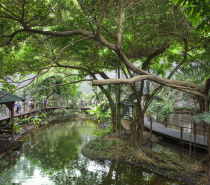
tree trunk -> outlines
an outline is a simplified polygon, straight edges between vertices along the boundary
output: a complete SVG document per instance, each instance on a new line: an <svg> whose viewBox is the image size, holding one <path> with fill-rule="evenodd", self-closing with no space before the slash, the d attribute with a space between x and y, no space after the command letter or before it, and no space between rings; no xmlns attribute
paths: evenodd
<svg viewBox="0 0 210 185"><path fill-rule="evenodd" d="M210 176L210 125L206 123L205 124L205 125L207 137L208 152L207 163L208 163L207 168L208 175Z"/></svg>
<svg viewBox="0 0 210 185"><path fill-rule="evenodd" d="M205 124L207 138L208 152L208 156L207 161L208 159L207 164L207 172L210 177L210 124L206 123ZM202 112L208 112L209 110L209 100L205 100L204 102L204 106L202 107L204 107L204 111Z"/></svg>
<svg viewBox="0 0 210 185"><path fill-rule="evenodd" d="M141 110L141 102L137 100L137 108L134 121L131 125L131 144L138 147L141 147L143 143L143 139L144 125L144 115L142 111Z"/></svg>
<svg viewBox="0 0 210 185"><path fill-rule="evenodd" d="M144 121L143 123L142 119L138 120L137 120L132 123L130 127L131 129L131 145L139 147L141 147L143 143L143 133L144 129L142 129L142 125L144 125Z"/></svg>
<svg viewBox="0 0 210 185"><path fill-rule="evenodd" d="M111 111L111 119L113 130L114 133L115 131L117 122L116 117L116 108L115 110L114 105L110 105Z"/></svg>

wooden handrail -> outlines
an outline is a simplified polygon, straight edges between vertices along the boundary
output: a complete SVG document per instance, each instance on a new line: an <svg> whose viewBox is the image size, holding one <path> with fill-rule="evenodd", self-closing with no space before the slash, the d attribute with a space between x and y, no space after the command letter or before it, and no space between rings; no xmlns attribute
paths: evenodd
<svg viewBox="0 0 210 185"><path fill-rule="evenodd" d="M206 133L205 132L207 131L203 130L199 130L195 128L186 127L178 125L172 124L168 122L162 121L164 122L159 121L157 122L163 123L168 125L172 125L177 127L189 129L198 131ZM154 112L154 111L149 111L149 116L150 114L150 112L153 113L158 114L164 116L164 118L166 117L162 114ZM191 121L183 120L175 119L175 120L183 121L188 122L189 122ZM168 118L170 119L174 119L175 118Z"/></svg>

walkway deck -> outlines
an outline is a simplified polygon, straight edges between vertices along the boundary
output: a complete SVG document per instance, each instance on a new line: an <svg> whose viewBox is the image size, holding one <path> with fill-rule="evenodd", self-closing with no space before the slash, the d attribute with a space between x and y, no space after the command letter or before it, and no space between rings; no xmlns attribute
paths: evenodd
<svg viewBox="0 0 210 185"><path fill-rule="evenodd" d="M181 141L180 138L181 138L181 134L180 130L175 129L166 127L154 121L152 121L152 132L159 135L169 138L174 140ZM203 136L199 135L196 135L196 146L202 148L207 149L207 138ZM183 132L183 143L185 143L189 144L190 142L190 133L186 132ZM145 128L146 126L149 130L150 128L150 122L148 117L145 117L144 120ZM194 134L191 134L191 143L194 144Z"/></svg>
<svg viewBox="0 0 210 185"><path fill-rule="evenodd" d="M22 111L21 115L19 112L18 114L16 113L14 114L14 118L23 116L27 115L31 113L35 113L37 111L35 110L34 110L30 112L28 111ZM45 109L46 111L58 109L65 108L67 107L46 107ZM9 115L3 115L5 116L0 116L0 122L5 120L9 120ZM90 110L90 108L88 107L80 107L82 110L87 111L85 110ZM43 108L42 111L44 110ZM68 106L67 108L69 108Z"/></svg>
<svg viewBox="0 0 210 185"><path fill-rule="evenodd" d="M15 113L14 116L14 118L18 117L32 113L36 112L34 111L33 111L29 113L29 111L24 111L20 114L19 112L19 114ZM8 120L10 118L9 115L3 115L5 116L0 116L0 122L6 120Z"/></svg>

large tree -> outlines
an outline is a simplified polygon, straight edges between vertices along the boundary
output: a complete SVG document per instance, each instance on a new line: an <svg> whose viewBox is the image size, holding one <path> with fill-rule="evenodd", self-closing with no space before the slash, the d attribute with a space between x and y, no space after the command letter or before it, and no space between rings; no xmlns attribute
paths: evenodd
<svg viewBox="0 0 210 185"><path fill-rule="evenodd" d="M111 1L106 0L102 1L89 0L79 1L61 1L52 0L48 1L42 0L37 1L33 0L29 1L21 0L17 3L11 0L1 0L0 9L0 14L1 36L0 45L3 46L1 50L4 54L1 61L8 75L18 71L12 70L11 66L18 65L23 65L10 57L13 52L15 57L16 52L26 44L31 44L38 41L50 42L56 36L56 40L52 44L63 43L63 47L60 48L62 53L68 51L69 56L76 56L76 59L70 57L66 60L59 62L60 52L47 62L43 62L38 58L34 57L37 61L28 66L32 66L32 71L39 65L44 66L40 70L38 76L48 71L53 67L76 68L96 79L95 73L99 73L105 80L94 80L92 85L97 85L102 89L106 88L102 85L126 83L129 84L136 95L138 115L132 130L133 139L137 145L141 145L142 141L144 124L144 115L151 101L163 86L167 86L185 92L200 96L203 102L203 111L208 111L209 107L208 99L209 79L207 81L205 88L189 81L170 80L175 72L184 64L189 62L187 57L190 52L198 48L200 43L203 38L198 37L189 23L178 7L171 2L165 0L147 1L143 0ZM110 79L101 71L106 67L116 68L117 61L127 79ZM147 94L145 106L141 105L141 98L146 95L143 92L145 80L152 81L160 85L151 92ZM11 64L7 65L3 59L8 58ZM140 88L137 87L135 82L141 81ZM61 41L62 36L67 39ZM66 48L71 45L71 50ZM166 75L166 71L171 74Z"/></svg>

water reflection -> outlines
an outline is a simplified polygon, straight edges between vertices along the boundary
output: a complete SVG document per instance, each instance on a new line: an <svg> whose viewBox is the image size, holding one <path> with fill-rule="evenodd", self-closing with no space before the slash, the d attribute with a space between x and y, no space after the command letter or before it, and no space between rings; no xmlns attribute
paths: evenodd
<svg viewBox="0 0 210 185"><path fill-rule="evenodd" d="M200 161L206 157L207 153L206 154L203 152L196 152L195 154L193 148L191 154L189 153L189 149L187 148L181 147L175 144L166 142L162 140L158 143L154 143L149 147L152 149L158 152L162 152L168 154L169 156L173 156L174 158L186 163L192 162L192 163Z"/></svg>
<svg viewBox="0 0 210 185"><path fill-rule="evenodd" d="M0 184L10 184L14 183L19 184L69 184L73 185L76 184L105 184L103 185L112 184L137 184L141 185L148 184L165 184L168 182L173 183L160 176L137 167L123 163L119 163L108 161L98 161L90 160L81 154L81 147L86 143L93 138L92 132L95 126L93 122L84 122L80 120L76 121L53 125L36 133L31 134L30 139L24 143L20 153L12 153L5 158L1 163L1 167ZM82 125L84 127L77 127Z"/></svg>

